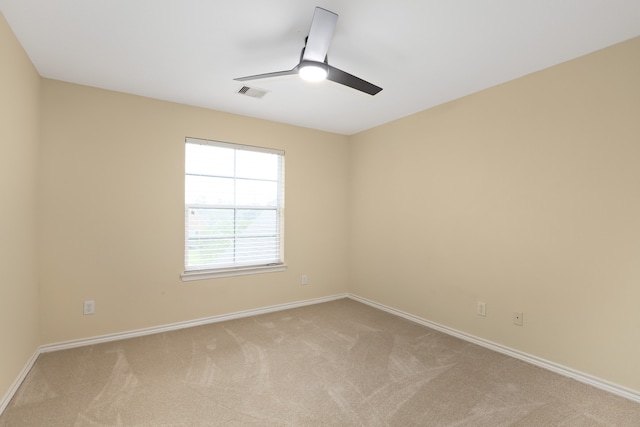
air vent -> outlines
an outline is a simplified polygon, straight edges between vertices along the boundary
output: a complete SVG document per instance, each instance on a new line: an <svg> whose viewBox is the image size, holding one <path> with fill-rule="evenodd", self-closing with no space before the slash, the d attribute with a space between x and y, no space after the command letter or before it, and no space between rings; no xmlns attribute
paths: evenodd
<svg viewBox="0 0 640 427"><path fill-rule="evenodd" d="M267 91L262 89L254 88L246 86L242 86L237 92L239 94L244 95L255 98L262 98L269 92Z"/></svg>

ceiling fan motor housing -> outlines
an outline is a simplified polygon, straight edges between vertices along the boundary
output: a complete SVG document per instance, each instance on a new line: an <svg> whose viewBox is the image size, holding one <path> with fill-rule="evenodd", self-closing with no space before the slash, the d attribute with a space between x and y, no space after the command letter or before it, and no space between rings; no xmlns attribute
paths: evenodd
<svg viewBox="0 0 640 427"><path fill-rule="evenodd" d="M318 81L325 80L329 73L329 68L327 64L320 62L315 61L303 60L299 65L299 74L302 79L309 81Z"/></svg>

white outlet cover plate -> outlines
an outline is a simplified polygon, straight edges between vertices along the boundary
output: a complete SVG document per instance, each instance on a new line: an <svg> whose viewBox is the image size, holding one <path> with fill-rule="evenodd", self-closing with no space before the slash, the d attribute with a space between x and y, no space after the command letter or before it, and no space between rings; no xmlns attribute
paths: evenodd
<svg viewBox="0 0 640 427"><path fill-rule="evenodd" d="M94 314L95 310L95 301L91 300L86 300L88 301L84 301L83 313L86 315L93 314Z"/></svg>
<svg viewBox="0 0 640 427"><path fill-rule="evenodd" d="M514 312L513 315L513 322L515 325L522 326L523 324L523 313L519 312Z"/></svg>
<svg viewBox="0 0 640 427"><path fill-rule="evenodd" d="M477 315L482 316L486 316L486 303L482 302L477 302Z"/></svg>

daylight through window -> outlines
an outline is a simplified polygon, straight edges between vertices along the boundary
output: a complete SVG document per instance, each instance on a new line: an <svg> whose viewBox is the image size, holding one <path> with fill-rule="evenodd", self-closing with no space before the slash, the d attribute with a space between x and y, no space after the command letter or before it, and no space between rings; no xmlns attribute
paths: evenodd
<svg viewBox="0 0 640 427"><path fill-rule="evenodd" d="M188 138L186 142L185 159L185 274L191 271L238 270L283 265L283 218L284 196L284 151Z"/></svg>

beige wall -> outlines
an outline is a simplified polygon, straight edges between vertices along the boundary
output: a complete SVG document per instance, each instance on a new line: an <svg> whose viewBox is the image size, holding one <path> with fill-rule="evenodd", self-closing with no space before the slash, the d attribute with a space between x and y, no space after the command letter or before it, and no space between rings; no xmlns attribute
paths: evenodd
<svg viewBox="0 0 640 427"><path fill-rule="evenodd" d="M48 343L125 331L347 292L347 176L348 152L347 137L197 108L44 79L43 84L42 121L43 141L41 234L42 258L41 270L42 330L43 343ZM286 153L285 260L289 267L286 272L182 283L184 235L184 140L187 136L283 149ZM81 307L85 299L95 299L96 314L84 317ZM299 277L308 274L309 284L301 287Z"/></svg>
<svg viewBox="0 0 640 427"><path fill-rule="evenodd" d="M640 37L636 39L353 136L350 155L351 185L351 219L350 252L351 292L444 325L505 345L640 391L640 132ZM524 311L524 327L512 325L512 311ZM475 315L476 301L487 302L487 317Z"/></svg>
<svg viewBox="0 0 640 427"><path fill-rule="evenodd" d="M3 17L0 12L0 220L0 399L6 393L39 345L38 316L37 248L36 243L37 173L39 133L39 92L40 78Z"/></svg>

